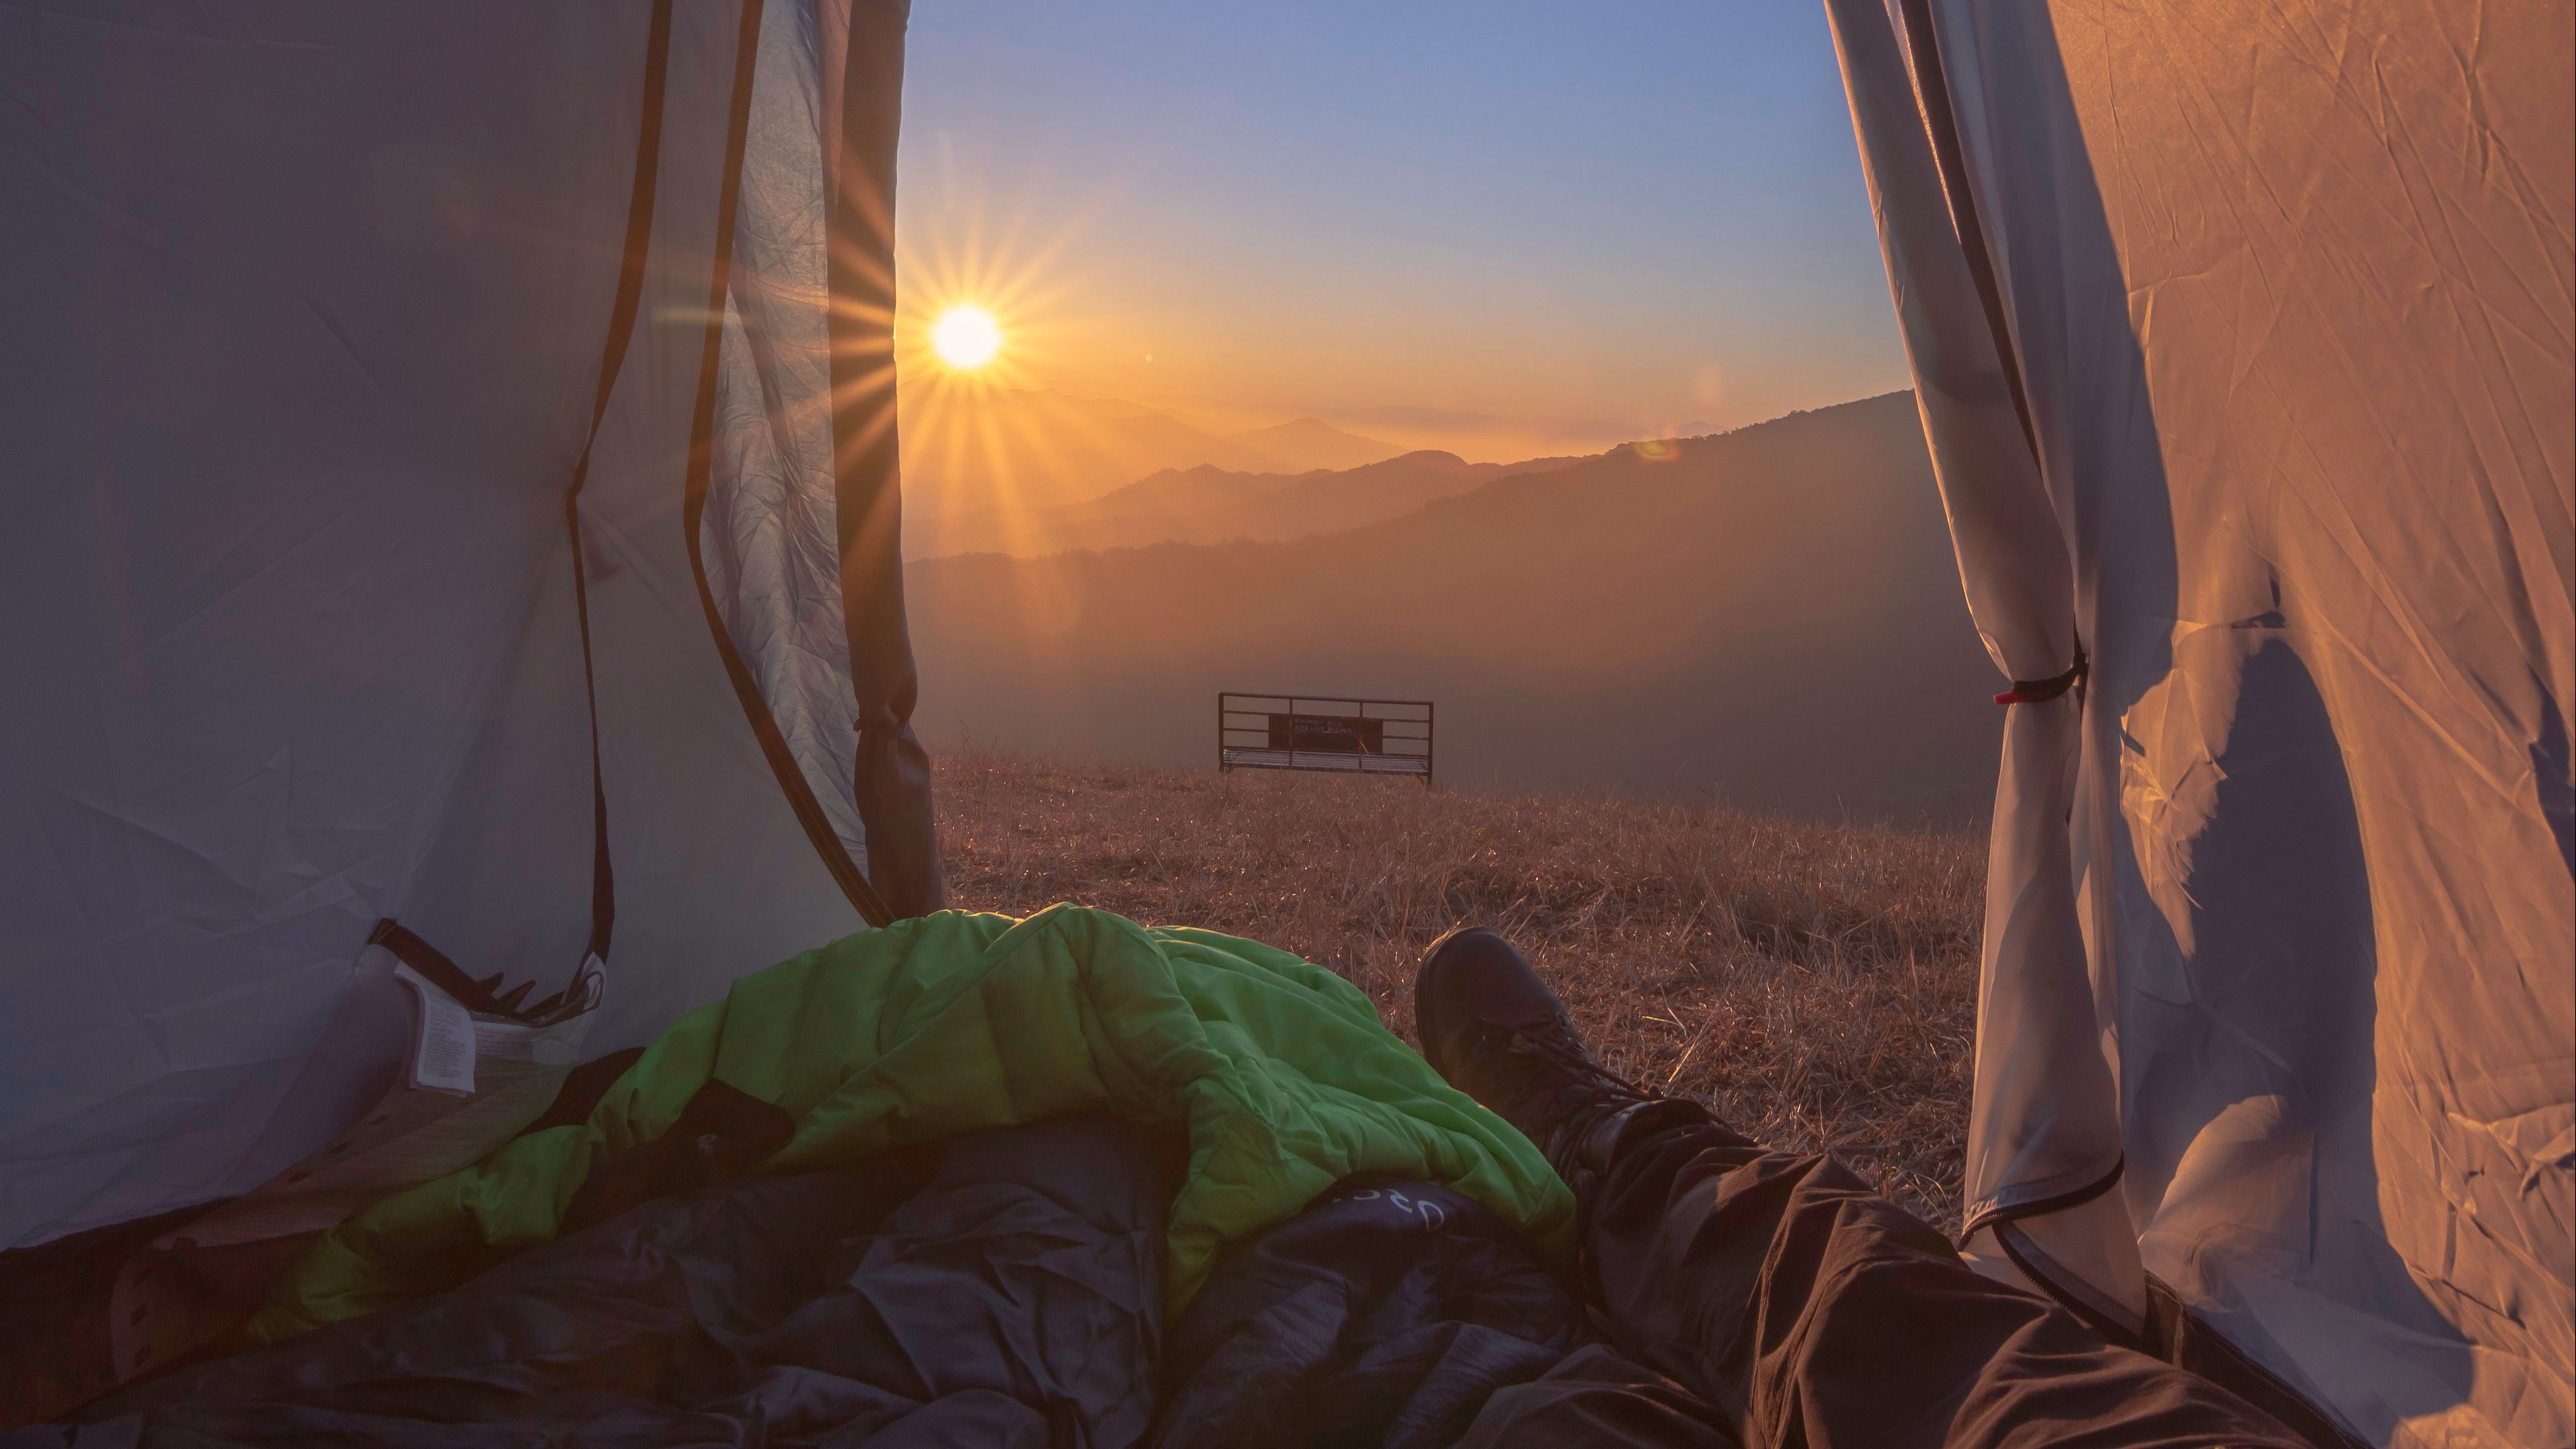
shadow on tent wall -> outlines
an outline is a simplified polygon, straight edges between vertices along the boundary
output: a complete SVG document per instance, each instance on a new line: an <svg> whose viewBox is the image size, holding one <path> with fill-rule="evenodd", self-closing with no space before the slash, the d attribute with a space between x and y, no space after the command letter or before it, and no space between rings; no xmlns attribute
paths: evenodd
<svg viewBox="0 0 2576 1449"><path fill-rule="evenodd" d="M2416 1332L2428 1379L2460 1390L2432 1397L2389 1385L2381 1403L2404 1419L2460 1404L2471 1374L2468 1346L2410 1277L2381 1220L2370 1102L2376 1071L2375 917L2356 807L2332 719L2299 648L2311 638L2274 577L2270 612L2252 611L2229 627L2195 631L2184 659L2174 649L2182 611L2174 508L2145 356L2117 295L2093 315L2043 305L2017 311L2012 326L2044 470L2060 500L2075 496L2075 532L2098 569L2079 579L2078 617L2095 661L2087 698L2088 749L2095 761L2124 761L2130 711L2180 672L2202 699L2234 696L2217 761L2222 776L2205 830L2190 842L2191 947L2150 900L2117 787L2121 766L2094 772L2112 783L2077 808L2092 824L2079 848L2111 864L2110 911L2160 937L2148 953L2180 965L2200 1031L2188 1060L2123 1061L2123 1119L2130 1124L2125 1192L2137 1223L2154 1224L2184 1150L2227 1123L2281 1111L2252 1146L2283 1187L2276 1216L2253 1234L2279 1252L2258 1271L2282 1279L2372 1283L2371 1313ZM2067 278L2126 277L2089 157L2054 165L2051 143L2082 134L2061 48L2046 6L1983 28L1993 73L2025 78L2054 118L2048 126L1998 129L1996 144L2012 165L2052 182L2024 213L1985 218L2019 275L2004 278L2005 297L2067 298ZM2350 1444L2349 1435L2203 1326L2165 1315L2158 1348L2234 1386L2319 1443ZM2227 1314L2228 1336L2287 1360L2249 1312ZM2127 1016L2161 1007L2126 982L2116 985L2125 1043L2145 1040ZM2095 939L2115 940L2123 920L2094 920ZM2308 842L2295 857L2280 851L2285 837ZM2361 1105L2330 1121L2334 1102ZM2164 1128L2142 1143L2137 1123ZM2170 1311L2174 1288L2154 1284ZM2360 1425L2383 1439L2394 1425Z"/></svg>
<svg viewBox="0 0 2576 1449"><path fill-rule="evenodd" d="M2161 914L2147 912L2158 954L2187 975L2192 1023L2164 1022L2156 1037L2188 1044L2127 1065L2130 1120L2165 1130L2146 1140L2130 1134L2132 1201L2159 1202L2181 1171L2222 1174L2272 1190L2230 1196L2274 1206L2269 1221L2228 1225L2269 1261L2232 1265L2296 1284L2309 1279L2372 1285L2374 1314L2409 1331L2435 1382L2467 1383L2470 1349L2418 1288L2386 1237L2372 1137L2378 1007L2376 932L2358 813L2323 697L2286 636L2287 622L2275 613L2199 636L2209 647L2189 647L2177 668L2236 698L2208 827L2193 842L2189 934L2197 949L2185 951ZM2440 1413L2459 1398L2425 1396L2421 1385L2381 1384L2381 1401L2401 1419ZM2227 1329L2240 1341L2265 1337L2258 1314L2228 1314ZM2307 848L2291 854L2278 849L2285 823L2293 821ZM2188 1219L2164 1229L2185 1242L2199 1225ZM2132 995L2130 1010L2167 1010Z"/></svg>

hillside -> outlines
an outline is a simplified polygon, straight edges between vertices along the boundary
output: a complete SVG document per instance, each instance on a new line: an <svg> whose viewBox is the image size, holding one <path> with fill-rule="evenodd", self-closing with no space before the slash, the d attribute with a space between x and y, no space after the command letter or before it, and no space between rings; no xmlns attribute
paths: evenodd
<svg viewBox="0 0 2576 1449"><path fill-rule="evenodd" d="M913 558L986 551L1032 556L1076 550L1132 547L1164 542L1277 541L1354 528L1393 517L1514 472L1550 471L1582 460L1566 458L1539 459L1511 465L1466 463L1452 453L1425 450L1359 466L1295 473L1243 473L1209 465L1161 471L1098 497L1042 509L978 509L906 520L905 548Z"/></svg>
<svg viewBox="0 0 2576 1449"><path fill-rule="evenodd" d="M1371 527L1286 543L1162 546L1030 559L983 555L922 561L909 568L910 615L924 683L918 723L935 743L972 735L1001 745L1147 763L1195 764L1211 757L1213 694L1228 687L1436 699L1442 779L1482 787L1602 790L1864 817L1977 812L1991 790L1999 736L1991 669L1967 619L1912 400L1898 393L1642 452L1628 447L1551 472L1509 476Z"/></svg>
<svg viewBox="0 0 2576 1449"><path fill-rule="evenodd" d="M1488 923L1519 941L1565 995L1589 1038L1613 1068L1658 1088L1705 1100L1738 1129L1789 1148L1829 1148L1932 1223L1955 1230L1969 1087L1983 853L1979 833L1797 823L1718 810L1563 797L1465 795L1397 781L1070 764L978 751L941 758L937 778L943 850L956 905L1021 914L1070 898L1149 922L1194 925L1265 940L1332 967L1364 989L1396 1031L1411 1032L1411 975L1422 950L1452 924Z"/></svg>
<svg viewBox="0 0 2576 1449"><path fill-rule="evenodd" d="M1161 470L1206 465L1253 473L1345 468L1390 457L1404 450L1306 418L1275 427L1228 432L1203 427L1166 411L1127 402L1039 389L1015 389L933 375L905 381L900 414L908 512L921 518L996 507L1044 508L1091 498Z"/></svg>

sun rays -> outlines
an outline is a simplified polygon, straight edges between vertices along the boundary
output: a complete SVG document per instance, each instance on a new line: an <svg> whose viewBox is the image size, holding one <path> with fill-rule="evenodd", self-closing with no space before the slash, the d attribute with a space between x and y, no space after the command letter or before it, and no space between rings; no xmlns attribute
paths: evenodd
<svg viewBox="0 0 2576 1449"><path fill-rule="evenodd" d="M953 306L941 313L931 329L930 339L933 352L952 370L971 371L989 364L1001 351L1005 335L991 312L978 304L965 303Z"/></svg>

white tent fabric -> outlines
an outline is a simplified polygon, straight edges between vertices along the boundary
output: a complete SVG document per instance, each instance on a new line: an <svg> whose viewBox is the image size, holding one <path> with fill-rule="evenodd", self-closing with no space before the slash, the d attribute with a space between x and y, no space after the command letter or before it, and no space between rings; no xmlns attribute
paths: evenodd
<svg viewBox="0 0 2576 1449"><path fill-rule="evenodd" d="M2117 1325L2144 1310L2138 1267L2258 1363L2372 1443L2562 1445L2576 1439L2576 799L2566 718L2576 686L2576 130L2570 114L2572 19L2565 5L1996 4L1985 0L1829 0L1880 227L1972 610L2006 676L2039 681L2090 655L2081 689L2011 710L1994 840L1968 1189L1973 1211L2050 1284Z"/></svg>
<svg viewBox="0 0 2576 1449"><path fill-rule="evenodd" d="M395 917L475 974L563 985L593 937L592 733L566 496L591 428L630 254L640 256L631 338L617 360L578 506L616 917L605 1008L588 1050L640 1041L741 974L856 928L879 893L917 910L936 896L900 611L851 625L844 598L900 598L891 539L870 543L856 514L890 528L894 479L873 412L891 413L890 384L844 376L835 341L882 348L887 323L832 305L852 264L885 283L884 237L857 236L857 264L826 258L853 188L889 185L894 97L844 86L857 56L868 87L892 87L902 7L832 0L670 5L441 5L280 10L141 4L21 6L0 19L0 437L8 438L0 514L0 920L8 923L9 1011L0 1014L0 1247L239 1193L318 1146L367 1103L286 1091L348 987L371 925ZM646 247L630 245L641 153L651 185Z"/></svg>
<svg viewBox="0 0 2576 1449"><path fill-rule="evenodd" d="M606 1010L586 1048L638 1041L745 970L938 897L895 550L888 215L903 6L895 0L231 9L99 0L0 13L0 680L0 892L12 996L0 1020L0 1247L238 1193L328 1140L359 1101L290 1089L349 990L371 924L396 917L468 968L560 986L595 941L591 708L617 901ZM2301 1394L2374 1443L2560 1445L2576 1439L2576 790L2566 716L2576 685L2576 165L2567 6L1828 0L1970 606L2006 678L2082 684L2010 709L1993 848L1968 1199L1988 1240L2117 1330L2145 1330L2154 1281ZM576 550L566 499L587 448ZM644 251L629 218L649 177Z"/></svg>

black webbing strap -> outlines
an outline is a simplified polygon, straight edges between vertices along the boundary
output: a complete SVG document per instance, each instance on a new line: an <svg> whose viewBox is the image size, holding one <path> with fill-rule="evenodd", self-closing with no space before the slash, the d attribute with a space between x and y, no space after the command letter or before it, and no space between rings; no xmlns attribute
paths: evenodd
<svg viewBox="0 0 2576 1449"><path fill-rule="evenodd" d="M378 921L368 939L370 945L382 946L441 991L470 1010L490 1014L505 1014L507 1010L494 995L490 984L475 981L442 952L389 917Z"/></svg>
<svg viewBox="0 0 2576 1449"><path fill-rule="evenodd" d="M425 940L391 918L379 920L369 936L369 944L387 949L394 957L454 1001L477 1015L508 1019L531 1025L547 1025L595 1006L597 997L590 984L598 979L596 972L578 971L564 988L532 1003L526 1001L534 982L523 982L504 991L500 973L477 980Z"/></svg>
<svg viewBox="0 0 2576 1449"><path fill-rule="evenodd" d="M2061 674L2040 680L2014 681L2011 689L1994 695L1994 703L2003 706L2025 703L2038 703L2058 698L2078 684L2087 675L2089 663L2083 650L2079 646L2072 666Z"/></svg>
<svg viewBox="0 0 2576 1449"><path fill-rule="evenodd" d="M615 894L599 737L595 671L587 597L586 565L579 506L593 452L640 310L653 217L673 13L673 0L657 0L651 12L635 168L620 276L607 332L591 424L565 498L566 521L571 540L591 745L594 808L592 918L586 953L607 959L615 918Z"/></svg>

